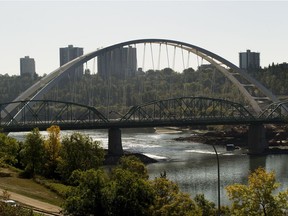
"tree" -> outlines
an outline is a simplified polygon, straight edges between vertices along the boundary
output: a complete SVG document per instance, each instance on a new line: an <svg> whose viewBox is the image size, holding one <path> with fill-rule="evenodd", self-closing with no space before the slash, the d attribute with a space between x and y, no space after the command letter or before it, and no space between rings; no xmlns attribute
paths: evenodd
<svg viewBox="0 0 288 216"><path fill-rule="evenodd" d="M16 164L18 162L17 159L18 152L19 146L16 139L9 137L2 133L0 133L0 164L2 163L6 163L12 165Z"/></svg>
<svg viewBox="0 0 288 216"><path fill-rule="evenodd" d="M227 187L226 189L228 193L229 198L232 202L232 215L243 216L249 215L254 216L269 215L278 216L287 215L288 211L288 190L283 192L279 192L277 195L273 195L273 192L279 187L279 183L276 182L275 173L273 172L266 172L261 166L248 176L248 185L235 184Z"/></svg>
<svg viewBox="0 0 288 216"><path fill-rule="evenodd" d="M21 153L23 157L23 161L25 166L25 173L29 175L31 177L33 177L35 173L39 173L41 169L42 162L43 156L43 143L44 141L40 133L38 128L34 128L30 133L28 133L25 139Z"/></svg>
<svg viewBox="0 0 288 216"><path fill-rule="evenodd" d="M100 215L105 215L105 208L103 205L104 196L103 198L103 192L102 192L108 182L108 176L103 170L99 169L97 170L91 169L84 172L79 170L75 170L72 174L70 180L74 182L72 183L78 186L71 188L67 195L67 199L65 200L63 209L65 214L76 216L95 215L102 216Z"/></svg>
<svg viewBox="0 0 288 216"><path fill-rule="evenodd" d="M109 176L102 169L95 170L93 169L85 171L79 171L81 170L74 171L70 178L70 182L75 186L69 193L64 205L64 212L70 215L106 215L129 216L140 215L151 216L149 207L150 207L154 199L153 190L147 178L142 174L146 172L138 168L141 163L134 157L130 157L121 160L120 164L115 167ZM135 168L126 166L127 164L131 164L131 166L135 166ZM131 161L135 161L132 164Z"/></svg>
<svg viewBox="0 0 288 216"><path fill-rule="evenodd" d="M148 180L142 178L137 174L125 169L120 168L116 168L112 174L111 180L108 185L104 190L105 198L104 202L108 213L108 215L127 216L135 216L133 215L142 216L150 216L150 206L154 203L154 198L153 189L148 181Z"/></svg>
<svg viewBox="0 0 288 216"><path fill-rule="evenodd" d="M47 177L56 177L56 170L58 163L60 159L60 154L59 156L61 144L60 139L60 127L55 125L53 125L47 129L48 134L48 138L44 141L44 152L45 158L43 170L43 174Z"/></svg>
<svg viewBox="0 0 288 216"><path fill-rule="evenodd" d="M194 199L196 203L202 210L202 216L207 216L216 215L217 209L215 207L215 203L209 201L205 199L205 198L204 194L197 194Z"/></svg>
<svg viewBox="0 0 288 216"><path fill-rule="evenodd" d="M177 215L186 216L193 216L202 215L202 211L197 205L189 196L189 195L180 191L178 185L169 180L164 177L160 177L152 181L152 184L155 191L155 200L154 204L151 208L152 212L151 216L179 216Z"/></svg>
<svg viewBox="0 0 288 216"><path fill-rule="evenodd" d="M61 159L59 163L57 168L61 176L64 181L68 180L73 171L78 169L84 171L94 168L98 168L103 163L104 157L104 150L100 145L100 141L94 141L87 135L80 134L75 132L70 137L68 136L64 137L62 141L62 145L60 151L60 155Z"/></svg>
<svg viewBox="0 0 288 216"><path fill-rule="evenodd" d="M154 196L153 189L151 185L148 180L147 170L143 163L139 159L134 156L125 156L121 158L119 165L113 169L111 176L111 180L107 186L104 191L105 195L105 200L104 200L106 208L109 214L107 215L128 216L132 216L136 215L143 216L151 216L150 207L154 201Z"/></svg>
<svg viewBox="0 0 288 216"><path fill-rule="evenodd" d="M141 178L146 179L148 179L148 172L146 166L142 163L140 159L133 155L129 156L127 156L121 157L121 158L119 162L118 168L119 168L130 171L136 175L137 175Z"/></svg>

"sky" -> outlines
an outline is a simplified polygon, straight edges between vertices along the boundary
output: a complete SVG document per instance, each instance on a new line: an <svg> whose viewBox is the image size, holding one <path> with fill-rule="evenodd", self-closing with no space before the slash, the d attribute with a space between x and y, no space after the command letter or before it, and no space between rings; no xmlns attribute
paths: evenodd
<svg viewBox="0 0 288 216"><path fill-rule="evenodd" d="M94 51L101 47L105 47L125 41L150 38L160 38L180 41L201 47L223 57L234 64L239 66L239 52L244 52L248 49L260 53L260 65L265 68L270 64L288 62L288 30L287 26L288 14L288 1L176 1L147 1L123 1L117 0L111 1L5 1L0 1L0 74L20 75L20 59L27 55L35 59L36 73L40 75L48 74L59 67L59 47L66 47L71 44L77 47L83 47L85 53Z"/></svg>

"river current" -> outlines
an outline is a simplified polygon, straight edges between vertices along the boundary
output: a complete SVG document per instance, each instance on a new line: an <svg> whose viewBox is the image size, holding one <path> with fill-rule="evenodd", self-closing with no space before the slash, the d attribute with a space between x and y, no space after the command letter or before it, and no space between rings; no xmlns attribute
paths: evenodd
<svg viewBox="0 0 288 216"><path fill-rule="evenodd" d="M217 185L218 180L217 169L217 162L215 153L212 146L195 142L181 141L175 141L174 138L181 137L191 136L191 132L186 131L168 130L161 129L154 132L140 132L122 131L122 139L123 149L128 151L141 153L158 160L159 162L147 165L148 172L151 179L160 176L160 173L166 172L167 178L177 183L182 191L188 193L193 197L197 194L201 193L205 194L205 198L217 204L217 196L218 192ZM221 146L216 146L219 157L220 169L221 204L230 204L226 192L225 187L232 184L237 183L246 184L248 179L249 172L260 166L265 168L268 171L275 171L277 181L281 183L280 191L288 188L288 155L280 155L252 156L248 155L242 150L227 151L225 147ZM87 134L94 140L101 141L104 148L107 148L108 142L108 135L107 130L86 130L78 132ZM19 140L23 140L26 133L11 133L8 135ZM73 131L62 131L63 135L73 133Z"/></svg>

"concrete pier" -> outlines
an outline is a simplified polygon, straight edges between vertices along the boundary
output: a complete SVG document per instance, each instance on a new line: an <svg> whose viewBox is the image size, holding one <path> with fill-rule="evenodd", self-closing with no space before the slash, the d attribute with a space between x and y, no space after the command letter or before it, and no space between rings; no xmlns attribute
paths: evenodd
<svg viewBox="0 0 288 216"><path fill-rule="evenodd" d="M108 132L108 153L109 155L118 156L122 156L124 154L122 144L121 134L121 130L118 128L110 128Z"/></svg>
<svg viewBox="0 0 288 216"><path fill-rule="evenodd" d="M260 154L264 152L268 147L268 143L266 141L265 128L263 124L254 124L249 126L248 135L248 145L249 153L254 154Z"/></svg>

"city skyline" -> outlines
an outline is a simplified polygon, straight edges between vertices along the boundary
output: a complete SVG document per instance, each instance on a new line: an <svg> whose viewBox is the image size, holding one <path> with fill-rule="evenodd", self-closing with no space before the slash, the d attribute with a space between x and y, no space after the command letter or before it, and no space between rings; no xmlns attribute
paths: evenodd
<svg viewBox="0 0 288 216"><path fill-rule="evenodd" d="M285 22L288 18L286 11L288 2L256 1L160 1L83 1L2 1L0 5L0 19L1 25L4 30L1 37L1 54L0 74L20 75L19 57L32 55L36 63L36 73L40 75L47 74L59 67L59 48L72 44L78 47L83 47L85 53L91 52L103 47L130 40L146 38L161 38L181 41L201 47L219 55L238 66L239 62L239 53L248 49L260 53L260 64L262 68L274 63L282 63L288 61L286 37L288 36L288 31L285 27Z"/></svg>

